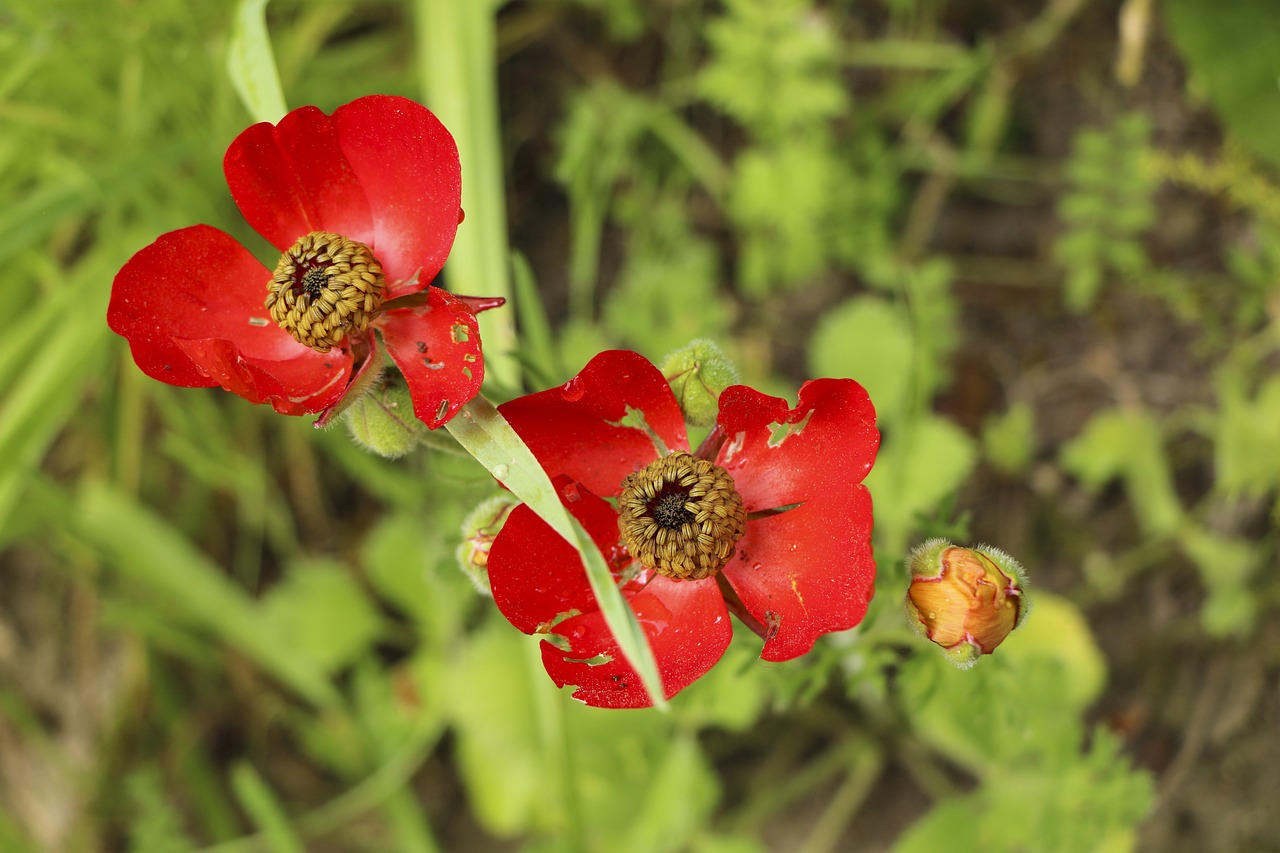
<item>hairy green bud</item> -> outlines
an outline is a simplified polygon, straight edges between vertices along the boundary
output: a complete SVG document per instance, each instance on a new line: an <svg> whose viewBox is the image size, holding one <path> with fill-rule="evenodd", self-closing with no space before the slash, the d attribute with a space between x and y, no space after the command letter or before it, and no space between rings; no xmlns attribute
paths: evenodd
<svg viewBox="0 0 1280 853"><path fill-rule="evenodd" d="M718 411L718 398L725 388L738 382L739 376L736 368L716 343L707 339L696 339L686 346L669 354L659 368L667 379L688 423L698 427L709 427L715 424Z"/></svg>

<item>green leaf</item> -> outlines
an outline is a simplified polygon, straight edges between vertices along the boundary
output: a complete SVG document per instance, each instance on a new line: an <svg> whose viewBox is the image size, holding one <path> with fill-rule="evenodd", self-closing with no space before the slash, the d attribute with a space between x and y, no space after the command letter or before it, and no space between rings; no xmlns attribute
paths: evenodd
<svg viewBox="0 0 1280 853"><path fill-rule="evenodd" d="M1213 637L1248 636L1255 627L1259 603L1249 584L1263 558L1262 550L1257 544L1212 533L1192 524L1184 524L1179 531L1179 542L1184 551L1196 564L1209 597L1201 613L1206 632Z"/></svg>
<svg viewBox="0 0 1280 853"><path fill-rule="evenodd" d="M109 331L101 319L105 310L105 292L88 286L88 276L103 273L101 264L91 264L77 271L65 292L39 304L28 319L44 334L35 339L28 339L21 325L0 352L0 362L13 366L0 381L4 391L0 404L0 520L0 530L8 530L7 520L21 496L27 480L82 399L86 377L101 358Z"/></svg>
<svg viewBox="0 0 1280 853"><path fill-rule="evenodd" d="M936 654L913 656L904 666L902 678L903 699L918 732L938 750L983 777L999 775L1029 763L1047 761L1076 751L1080 737L1079 714L1101 695L1106 673L1105 660L1078 608L1065 599L1031 589L1032 609L1022 625L989 656L983 656L971 670L959 670Z"/></svg>
<svg viewBox="0 0 1280 853"><path fill-rule="evenodd" d="M1131 769L1115 737L1099 728L1086 752L1066 751L1059 756L1007 767L968 796L945 800L903 834L893 848L894 853L929 853L940 850L978 850L1095 851L1099 853L1122 853L1134 849L1137 826L1151 808L1155 794L1148 774Z"/></svg>
<svg viewBox="0 0 1280 853"><path fill-rule="evenodd" d="M471 610L464 603L472 590L471 584L465 582L458 571L441 570L439 558L446 553L447 546L443 540L447 531L456 541L456 533L424 525L421 512L402 511L384 517L368 534L361 549L361 563L370 582L379 594L415 618L426 636L436 643L446 644L462 630L462 621Z"/></svg>
<svg viewBox="0 0 1280 853"><path fill-rule="evenodd" d="M1175 43L1210 101L1229 129L1257 156L1270 162L1273 167L1280 166L1276 140L1280 138L1280 30L1280 6L1250 0L1169 0L1164 6L1169 27Z"/></svg>
<svg viewBox="0 0 1280 853"><path fill-rule="evenodd" d="M268 0L240 0L235 13L228 49L227 69L233 85L251 116L258 122L277 122L288 112L265 20L265 8Z"/></svg>
<svg viewBox="0 0 1280 853"><path fill-rule="evenodd" d="M890 554L903 551L915 518L919 513L928 513L945 497L959 487L970 474L976 461L976 449L973 440L961 429L948 421L928 415L886 435L875 466L865 481L873 496L876 516L876 524L882 545Z"/></svg>
<svg viewBox="0 0 1280 853"><path fill-rule="evenodd" d="M1137 238L1156 218L1152 198L1156 181L1147 163L1150 127L1144 115L1133 113L1122 117L1106 130L1082 129L1076 133L1071 157L1063 168L1070 186L1058 201L1057 213L1067 226L1054 243L1053 254L1065 273L1065 301L1072 311L1082 311L1092 305L1108 272L1130 279L1143 273L1149 264L1144 248Z"/></svg>
<svg viewBox="0 0 1280 853"><path fill-rule="evenodd" d="M305 847L293 830L289 819L275 794L252 765L242 761L234 765L231 772L231 785L237 799L251 819L264 835L267 849L274 853L303 853Z"/></svg>
<svg viewBox="0 0 1280 853"><path fill-rule="evenodd" d="M846 109L848 94L838 72L838 42L833 24L806 0L728 0L722 15L712 19L705 29L712 56L699 73L697 82L700 93L721 109L768 140L778 140L798 130L838 116Z"/></svg>
<svg viewBox="0 0 1280 853"><path fill-rule="evenodd" d="M1111 409L1095 415L1086 426L1084 432L1064 447L1061 456L1063 466L1093 491L1115 478L1122 479L1143 528L1148 534L1157 536L1170 535L1176 531L1184 513L1173 486L1172 473L1163 446L1162 430L1152 415L1144 411Z"/></svg>
<svg viewBox="0 0 1280 853"><path fill-rule="evenodd" d="M809 361L811 373L818 376L853 378L866 388L876 408L878 420L882 423L894 423L900 421L910 400L910 383L914 353L914 337L908 320L900 309L881 299L870 296L860 296L846 301L825 314L819 322L810 344Z"/></svg>
<svg viewBox="0 0 1280 853"><path fill-rule="evenodd" d="M381 630L380 618L364 592L341 564L330 561L314 559L296 561L290 565L283 581L272 589L261 603L264 615L278 635L289 637L291 648L332 672L355 660L376 640Z"/></svg>
<svg viewBox="0 0 1280 853"><path fill-rule="evenodd" d="M1029 467L1034 451L1035 433L1033 408L1028 404L1019 403L1012 406L1002 415L991 416L983 425L982 438L984 453L994 466L1011 475L1024 473Z"/></svg>
<svg viewBox="0 0 1280 853"><path fill-rule="evenodd" d="M1243 378L1233 371L1222 371L1216 382L1220 402L1217 417L1214 451L1217 477L1215 487L1228 495L1258 496L1280 487L1280 455L1275 451L1280 445L1280 377L1271 377L1264 381L1251 399L1246 394Z"/></svg>
<svg viewBox="0 0 1280 853"><path fill-rule="evenodd" d="M254 602L178 530L122 493L91 479L80 489L74 528L86 541L117 566L123 575L160 597L169 608L169 619L188 622L243 652L270 673L318 706L329 706L340 701L336 691L314 661L296 652L286 638L262 617Z"/></svg>
<svg viewBox="0 0 1280 853"><path fill-rule="evenodd" d="M452 698L449 703L457 735L459 768L475 815L489 831L507 838L527 831L542 800L550 757L543 752L534 686L530 679L543 677L537 643L510 630L494 619L486 628L469 636L467 644L459 649L452 663L448 689Z"/></svg>

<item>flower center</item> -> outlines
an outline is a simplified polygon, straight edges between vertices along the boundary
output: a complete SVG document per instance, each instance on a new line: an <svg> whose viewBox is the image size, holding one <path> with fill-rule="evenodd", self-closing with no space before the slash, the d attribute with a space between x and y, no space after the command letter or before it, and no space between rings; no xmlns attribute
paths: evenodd
<svg viewBox="0 0 1280 853"><path fill-rule="evenodd" d="M384 283L381 265L366 245L333 233L316 231L303 236L282 256L268 285L268 294L265 304L275 322L302 344L321 352L327 352L347 336L364 330L382 303Z"/></svg>
<svg viewBox="0 0 1280 853"><path fill-rule="evenodd" d="M619 528L622 539L630 554L643 564L668 577L685 580L699 580L713 575L729 561L746 530L746 514L742 499L734 487L733 479L724 468L684 452L675 452L626 477L619 500Z"/></svg>

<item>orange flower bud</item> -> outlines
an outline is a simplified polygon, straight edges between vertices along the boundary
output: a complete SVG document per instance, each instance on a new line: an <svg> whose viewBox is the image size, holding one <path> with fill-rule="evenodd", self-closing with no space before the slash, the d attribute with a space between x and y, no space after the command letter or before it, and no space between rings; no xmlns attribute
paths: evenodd
<svg viewBox="0 0 1280 853"><path fill-rule="evenodd" d="M1021 565L1001 551L983 545L973 549L956 546L942 539L932 539L917 547L910 556L909 563L912 577L906 603L909 619L918 632L944 649L948 659L962 668L971 667L982 654L990 654L1025 617L1028 605L1023 596L1025 578Z"/></svg>

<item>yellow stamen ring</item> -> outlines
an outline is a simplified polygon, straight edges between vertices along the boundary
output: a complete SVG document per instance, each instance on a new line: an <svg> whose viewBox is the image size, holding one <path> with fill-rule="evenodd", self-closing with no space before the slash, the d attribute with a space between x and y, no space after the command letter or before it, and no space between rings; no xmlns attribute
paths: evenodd
<svg viewBox="0 0 1280 853"><path fill-rule="evenodd" d="M311 232L297 241L281 258L268 285L268 295L265 303L274 321L301 343L320 352L327 352L349 335L365 330L382 303L384 286L382 267L366 245L329 232Z"/></svg>
<svg viewBox="0 0 1280 853"><path fill-rule="evenodd" d="M684 452L675 452L626 477L618 503L620 535L630 554L642 564L668 577L684 580L698 580L714 575L729 561L746 529L746 511L732 478L724 468Z"/></svg>

